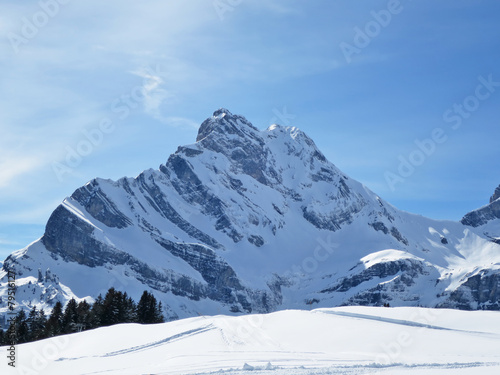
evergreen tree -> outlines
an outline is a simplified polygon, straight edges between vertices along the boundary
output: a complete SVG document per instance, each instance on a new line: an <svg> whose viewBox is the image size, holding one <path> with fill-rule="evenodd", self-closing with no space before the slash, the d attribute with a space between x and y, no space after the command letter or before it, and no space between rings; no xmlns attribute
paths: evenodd
<svg viewBox="0 0 500 375"><path fill-rule="evenodd" d="M16 316L15 319L16 335L18 343L23 343L28 342L29 338L29 328L25 311L21 309Z"/></svg>
<svg viewBox="0 0 500 375"><path fill-rule="evenodd" d="M105 326L122 323L135 322L136 320L136 305L132 298L129 297L126 292L124 293L113 288L110 288L102 302L102 307L100 313L100 325Z"/></svg>
<svg viewBox="0 0 500 375"><path fill-rule="evenodd" d="M90 328L96 328L102 326L101 318L102 318L104 307L104 300L102 296L103 295L99 295L94 302L91 309L90 314Z"/></svg>
<svg viewBox="0 0 500 375"><path fill-rule="evenodd" d="M48 337L46 329L47 317L44 310L42 309L38 311L38 314L36 318L35 325L37 334L36 335L35 340L38 340L43 339Z"/></svg>
<svg viewBox="0 0 500 375"><path fill-rule="evenodd" d="M127 313L126 302L128 298L127 294L120 291L116 291L114 302L116 312L115 319L115 323L112 324L116 324L129 322L127 320Z"/></svg>
<svg viewBox="0 0 500 375"><path fill-rule="evenodd" d="M146 291L144 291L141 297L137 306L137 315L138 323L147 323L149 322L150 314L150 294Z"/></svg>
<svg viewBox="0 0 500 375"><path fill-rule="evenodd" d="M28 315L27 322L29 330L28 338L30 342L31 341L33 336L33 329L35 324L34 323L36 319L36 317L38 313L36 306L33 306Z"/></svg>
<svg viewBox="0 0 500 375"><path fill-rule="evenodd" d="M44 310L38 310L35 305L30 311L28 315L27 322L29 328L28 341L34 341L39 340L46 337L46 333L45 329L46 323L46 318Z"/></svg>
<svg viewBox="0 0 500 375"><path fill-rule="evenodd" d="M85 299L78 304L77 309L77 320L78 330L84 330L90 328L92 324L91 323L91 307L86 301Z"/></svg>
<svg viewBox="0 0 500 375"><path fill-rule="evenodd" d="M107 292L103 302L103 307L101 317L101 326L107 326L120 323L120 313L119 304L121 297L119 292L118 292L112 287Z"/></svg>
<svg viewBox="0 0 500 375"><path fill-rule="evenodd" d="M162 323L165 321L163 313L163 309L162 302L160 301L157 308L155 312L154 321L153 323Z"/></svg>
<svg viewBox="0 0 500 375"><path fill-rule="evenodd" d="M162 310L161 301L159 305L156 299L150 292L144 291L139 302L137 306L137 319L138 323L148 324L155 323L159 323L164 321Z"/></svg>
<svg viewBox="0 0 500 375"><path fill-rule="evenodd" d="M79 303L74 299L70 300L64 309L61 302L56 302L48 320L43 309L39 310L34 306L27 316L25 310L20 310L15 318L15 336L18 343L34 341L67 333L121 323L139 322L144 324L159 323L164 321L162 310L162 302L158 303L153 294L148 292L144 291L138 304L124 292L110 288L104 298L99 295L92 306L84 300ZM0 329L0 345L9 344L9 333Z"/></svg>
<svg viewBox="0 0 500 375"><path fill-rule="evenodd" d="M45 327L47 337L51 337L56 336L61 334L63 330L62 326L63 324L63 307L61 302L57 301L52 311L50 316L47 321Z"/></svg>
<svg viewBox="0 0 500 375"><path fill-rule="evenodd" d="M73 297L68 303L65 308L62 320L62 332L66 333L77 332L77 302Z"/></svg>
<svg viewBox="0 0 500 375"><path fill-rule="evenodd" d="M90 326L94 328L102 326L107 326L122 323L137 322L136 311L136 304L131 297L127 296L127 292L123 293L112 288L110 288L105 297L99 296L95 301L92 307L90 315Z"/></svg>
<svg viewBox="0 0 500 375"><path fill-rule="evenodd" d="M137 307L135 301L130 297L128 297L126 291L123 296L123 315L124 319L123 323L128 323L137 322L137 313L136 311Z"/></svg>

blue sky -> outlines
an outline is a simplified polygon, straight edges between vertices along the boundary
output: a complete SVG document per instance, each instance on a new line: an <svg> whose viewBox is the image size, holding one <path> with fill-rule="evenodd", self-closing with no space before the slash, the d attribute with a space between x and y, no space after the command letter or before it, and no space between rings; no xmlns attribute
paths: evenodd
<svg viewBox="0 0 500 375"><path fill-rule="evenodd" d="M148 0L142 1L46 0L3 2L0 22L0 258L40 237L52 210L68 195L94 177L117 178L136 175L146 168L158 168L179 145L194 143L198 125L220 106L243 115L262 130L273 122L299 127L313 138L325 155L344 172L360 181L398 208L438 219L460 219L466 212L484 205L500 182L500 22L500 2L492 0L402 1L195 0L185 1Z"/></svg>

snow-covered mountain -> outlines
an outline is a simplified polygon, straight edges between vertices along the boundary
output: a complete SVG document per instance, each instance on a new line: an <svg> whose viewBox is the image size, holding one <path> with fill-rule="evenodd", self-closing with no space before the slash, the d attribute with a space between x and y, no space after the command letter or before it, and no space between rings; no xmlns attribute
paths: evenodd
<svg viewBox="0 0 500 375"><path fill-rule="evenodd" d="M497 191L490 205L467 215L462 222L438 221L400 211L383 200L360 183L348 177L325 158L311 139L297 128L273 125L261 132L243 117L221 108L200 125L196 143L180 147L158 170L148 169L134 178L123 178L117 181L95 179L77 190L52 212L42 238L6 258L1 273L0 298L5 296L8 269L17 275L18 303L49 308L58 300L94 298L112 286L126 291L137 300L144 289L150 289L165 305L167 318L181 318L202 314L268 312L282 309L347 305L372 305L448 307L467 309L500 309L500 258L498 209L500 202ZM2 298L0 308L6 310L6 299Z"/></svg>

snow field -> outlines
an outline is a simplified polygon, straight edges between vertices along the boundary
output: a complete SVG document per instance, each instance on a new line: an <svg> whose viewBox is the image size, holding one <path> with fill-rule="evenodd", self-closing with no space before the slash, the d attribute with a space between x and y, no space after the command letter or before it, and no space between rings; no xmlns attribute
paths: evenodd
<svg viewBox="0 0 500 375"><path fill-rule="evenodd" d="M290 310L262 315L196 317L157 325L123 324L17 346L17 369L8 368L5 360L1 365L1 374L105 374L109 375L146 374L192 375L197 374L246 374L250 371L258 375L362 374L498 374L500 370L500 312L443 310L412 308L342 307L308 311Z"/></svg>

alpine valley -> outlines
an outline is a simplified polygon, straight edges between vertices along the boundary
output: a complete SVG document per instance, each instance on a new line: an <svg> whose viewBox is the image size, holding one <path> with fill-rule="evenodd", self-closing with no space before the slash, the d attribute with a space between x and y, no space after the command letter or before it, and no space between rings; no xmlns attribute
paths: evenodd
<svg viewBox="0 0 500 375"><path fill-rule="evenodd" d="M494 193L488 205L465 215L461 222L434 220L398 210L360 183L350 178L328 161L308 136L296 128L273 125L261 132L242 116L220 109L201 124L195 143L178 148L159 169L145 170L135 178L123 178L117 181L94 179L68 197L53 212L40 239L7 257L0 272L0 314L7 311L8 270L16 274L16 302L28 308L34 306L50 310L56 301L66 302L71 299L92 301L111 287L124 291L137 301L144 289L151 291L163 303L167 320L200 315L262 313L288 309L324 308L347 305L444 307L448 308L500 310L500 186Z"/></svg>

